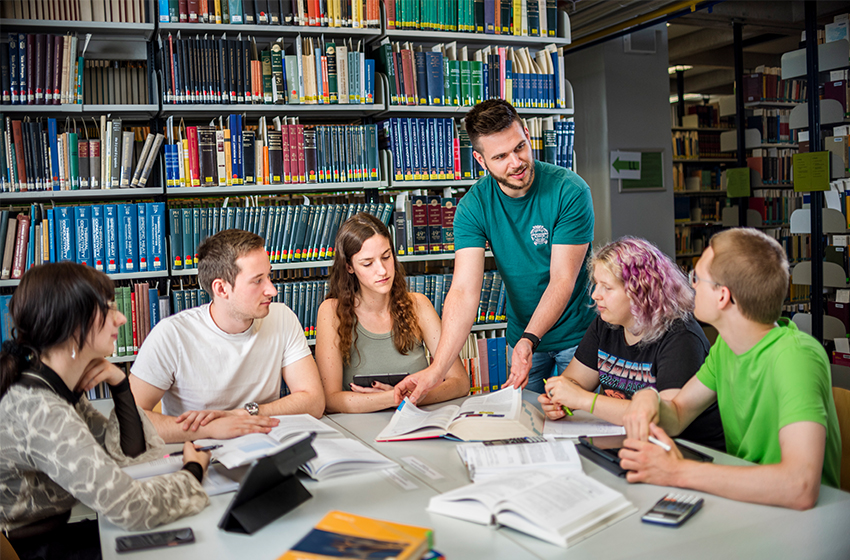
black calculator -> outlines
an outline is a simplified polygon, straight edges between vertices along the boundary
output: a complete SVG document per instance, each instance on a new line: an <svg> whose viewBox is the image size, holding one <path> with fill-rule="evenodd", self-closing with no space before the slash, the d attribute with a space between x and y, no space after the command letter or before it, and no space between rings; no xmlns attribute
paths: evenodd
<svg viewBox="0 0 850 560"><path fill-rule="evenodd" d="M670 493L665 496L658 502L645 514L641 518L643 522L677 527L681 525L697 511L702 507L704 500L696 495L691 495L676 493Z"/></svg>

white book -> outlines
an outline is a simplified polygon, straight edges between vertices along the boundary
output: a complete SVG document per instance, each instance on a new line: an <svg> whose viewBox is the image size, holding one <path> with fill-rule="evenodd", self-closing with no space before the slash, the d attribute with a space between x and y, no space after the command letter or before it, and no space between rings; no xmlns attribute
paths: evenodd
<svg viewBox="0 0 850 560"><path fill-rule="evenodd" d="M432 498L426 511L485 525L502 525L566 548L638 511L624 496L582 473L555 474L541 471L526 471L519 475L515 474L465 486Z"/></svg>
<svg viewBox="0 0 850 560"><path fill-rule="evenodd" d="M336 49L337 70L338 78L338 104L349 104L349 79L348 56L348 48L344 45L339 45Z"/></svg>
<svg viewBox="0 0 850 560"><path fill-rule="evenodd" d="M471 481L478 482L530 469L547 471L557 473L582 472L581 460L575 445L572 441L563 439L530 442L489 444L480 442L474 443L459 444L456 449L467 468Z"/></svg>
<svg viewBox="0 0 850 560"><path fill-rule="evenodd" d="M216 143L217 170L218 184L220 186L226 186L227 173L226 172L226 164L224 142L224 133L223 129L219 128L215 131Z"/></svg>
<svg viewBox="0 0 850 560"><path fill-rule="evenodd" d="M468 441L483 441L541 435L543 426L543 415L537 408L527 403L523 403L521 389L507 388L492 393L468 398L461 406L447 405L433 411L423 411L405 399L397 409L386 428L376 437L376 441L397 441L443 437L447 437Z"/></svg>
<svg viewBox="0 0 850 560"><path fill-rule="evenodd" d="M336 477L380 470L397 466L395 462L385 457L376 451L355 440L342 438L315 439L312 444L317 456L303 465L301 469L312 478L319 481Z"/></svg>
<svg viewBox="0 0 850 560"><path fill-rule="evenodd" d="M543 435L558 438L565 438L576 439L580 437L594 437L620 435L625 435L625 428L608 422L598 418L585 411L575 410L573 416L568 416L559 420L545 420Z"/></svg>

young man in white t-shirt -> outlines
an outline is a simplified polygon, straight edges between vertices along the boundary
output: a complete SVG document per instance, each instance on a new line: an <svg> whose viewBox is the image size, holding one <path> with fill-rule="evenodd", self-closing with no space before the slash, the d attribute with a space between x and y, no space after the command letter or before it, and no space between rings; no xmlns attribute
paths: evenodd
<svg viewBox="0 0 850 560"><path fill-rule="evenodd" d="M183 311L158 323L145 340L131 370L130 384L137 403L143 408L166 443L205 438L225 439L255 432L266 433L279 422L272 415L308 413L318 418L324 411L324 396L316 365L297 317L286 305L271 302L277 291L270 278L271 266L261 237L246 231L232 229L223 231L207 239L198 249L198 281L211 296L212 303ZM281 378L285 381L291 394L280 398ZM153 408L162 399L162 413L153 412Z"/></svg>

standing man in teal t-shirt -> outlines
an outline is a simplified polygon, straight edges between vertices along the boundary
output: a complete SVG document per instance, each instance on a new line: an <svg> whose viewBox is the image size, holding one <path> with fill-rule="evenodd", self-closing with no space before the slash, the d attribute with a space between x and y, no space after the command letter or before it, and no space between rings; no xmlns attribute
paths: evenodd
<svg viewBox="0 0 850 560"><path fill-rule="evenodd" d="M691 281L696 291L695 317L716 327L719 335L703 366L672 400L663 399L657 394L645 389L634 394L623 420L628 436L620 453L622 467L631 471L627 476L629 481L695 489L738 500L808 510L816 504L821 483L838 487L842 443L831 388L829 361L821 344L780 316L789 281L788 263L784 250L775 240L755 229L735 228L715 235L691 274ZM717 401L729 453L758 464L754 467L716 465L685 460L667 434L679 434L698 414ZM672 448L669 452L646 440L651 436Z"/></svg>
<svg viewBox="0 0 850 560"><path fill-rule="evenodd" d="M443 307L442 334L432 365L400 382L395 391L397 403L407 395L414 403L442 381L466 340L476 317L485 266L485 243L489 242L507 293L507 341L512 346L510 375L505 386L526 387L537 392L543 392L543 380L564 370L594 315L588 292L586 262L589 245L593 239L594 217L589 186L570 170L534 160L528 131L514 108L507 101L493 99L477 104L467 115L465 121L476 161L490 173L471 188L458 205L453 224L456 251L453 281Z"/></svg>

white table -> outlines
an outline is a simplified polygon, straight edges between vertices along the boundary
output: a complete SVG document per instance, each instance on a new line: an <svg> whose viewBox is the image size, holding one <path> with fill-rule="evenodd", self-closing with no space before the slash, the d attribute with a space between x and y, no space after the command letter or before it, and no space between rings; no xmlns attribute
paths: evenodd
<svg viewBox="0 0 850 560"><path fill-rule="evenodd" d="M425 512L430 497L469 483L466 472L455 450L457 443L443 439L382 443L373 440L389 421L392 411L367 414L335 414L323 418L349 437L359 439L402 466L401 476L418 487L408 491L379 472L333 479L319 483L306 478L305 485L314 497L252 536L232 534L217 529L217 523L233 494L211 497L211 506L196 516L180 520L162 529L190 526L195 530L197 544L136 554L132 558L227 558L276 559L309 531L327 512L336 509L383 519L434 528L435 548L453 560L481 559L564 558L654 558L683 557L687 558L810 559L850 558L850 494L822 486L818 506L807 512L743 503L697 492L706 499L703 509L679 529L643 524L639 517L670 489L642 484L632 485L582 458L584 472L627 496L640 512L566 550L506 528L495 529ZM101 519L101 540L104 559L118 558L114 551L114 537L127 533ZM700 448L714 456L718 464L747 464L737 458ZM536 395L527 393L528 399L535 402ZM425 465L424 471L414 465Z"/></svg>

